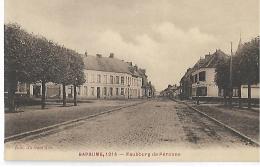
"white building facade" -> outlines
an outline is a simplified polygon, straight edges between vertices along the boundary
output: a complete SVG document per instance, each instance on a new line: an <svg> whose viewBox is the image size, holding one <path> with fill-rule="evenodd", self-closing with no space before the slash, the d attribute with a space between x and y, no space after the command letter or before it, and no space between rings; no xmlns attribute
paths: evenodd
<svg viewBox="0 0 260 167"><path fill-rule="evenodd" d="M215 74L215 68L200 68L192 73L192 96L197 96L197 95L201 96L216 97L219 95L219 90L214 80Z"/></svg>
<svg viewBox="0 0 260 167"><path fill-rule="evenodd" d="M96 56L86 55L83 56L83 60L86 68L84 72L86 81L85 83L77 88L78 98L87 99L120 99L141 98L142 96L142 79L140 75L138 75L137 69L131 63L125 62L114 57L113 53L108 57L103 57L97 54ZM72 89L73 87L68 89Z"/></svg>
<svg viewBox="0 0 260 167"><path fill-rule="evenodd" d="M77 88L78 97L80 98L87 99L119 99L136 98L140 98L142 95L141 87L142 83L142 78L126 73L110 72L106 71L86 70L85 71L85 77L86 81L84 84Z"/></svg>

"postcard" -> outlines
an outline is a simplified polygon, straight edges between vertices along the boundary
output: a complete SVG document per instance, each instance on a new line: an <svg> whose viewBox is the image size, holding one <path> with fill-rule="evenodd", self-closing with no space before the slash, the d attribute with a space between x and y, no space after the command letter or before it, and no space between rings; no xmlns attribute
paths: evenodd
<svg viewBox="0 0 260 167"><path fill-rule="evenodd" d="M259 0L246 1L242 0L217 1L213 0L95 0L6 0L4 8L4 103L5 132L4 136L5 160L65 160L88 161L143 161L204 162L259 162L259 107L260 90L259 75Z"/></svg>

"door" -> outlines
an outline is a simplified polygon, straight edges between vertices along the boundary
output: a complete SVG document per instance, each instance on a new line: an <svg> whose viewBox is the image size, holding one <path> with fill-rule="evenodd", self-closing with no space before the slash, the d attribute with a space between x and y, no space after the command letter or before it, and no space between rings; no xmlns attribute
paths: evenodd
<svg viewBox="0 0 260 167"><path fill-rule="evenodd" d="M100 96L100 87L97 87L97 97L99 100Z"/></svg>

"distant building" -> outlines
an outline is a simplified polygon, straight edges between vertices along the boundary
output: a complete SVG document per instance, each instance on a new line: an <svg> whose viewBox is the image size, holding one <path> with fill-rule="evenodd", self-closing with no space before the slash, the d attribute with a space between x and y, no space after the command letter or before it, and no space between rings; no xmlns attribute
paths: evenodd
<svg viewBox="0 0 260 167"><path fill-rule="evenodd" d="M168 87L162 91L160 92L160 96L168 97L171 98L175 98L179 96L179 88L176 84L174 85L168 85Z"/></svg>
<svg viewBox="0 0 260 167"><path fill-rule="evenodd" d="M136 68L139 70L137 70L139 74L142 78L142 97L147 97L145 98L150 97L148 98L153 97L155 96L155 89L151 82L152 81L148 81L148 76L146 74L146 70L144 69L140 69Z"/></svg>

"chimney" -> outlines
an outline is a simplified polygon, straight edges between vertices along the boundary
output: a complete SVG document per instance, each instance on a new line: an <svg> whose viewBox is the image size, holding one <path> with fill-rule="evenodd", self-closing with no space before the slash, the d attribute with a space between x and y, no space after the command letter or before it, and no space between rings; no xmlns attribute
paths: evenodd
<svg viewBox="0 0 260 167"><path fill-rule="evenodd" d="M136 64L134 67L135 71L139 70L138 69L138 66Z"/></svg>
<svg viewBox="0 0 260 167"><path fill-rule="evenodd" d="M114 58L114 53L110 53L109 58Z"/></svg>
<svg viewBox="0 0 260 167"><path fill-rule="evenodd" d="M98 58L102 58L102 55L100 54L96 54L97 59Z"/></svg>
<svg viewBox="0 0 260 167"><path fill-rule="evenodd" d="M126 62L131 66L132 66L132 62Z"/></svg>

